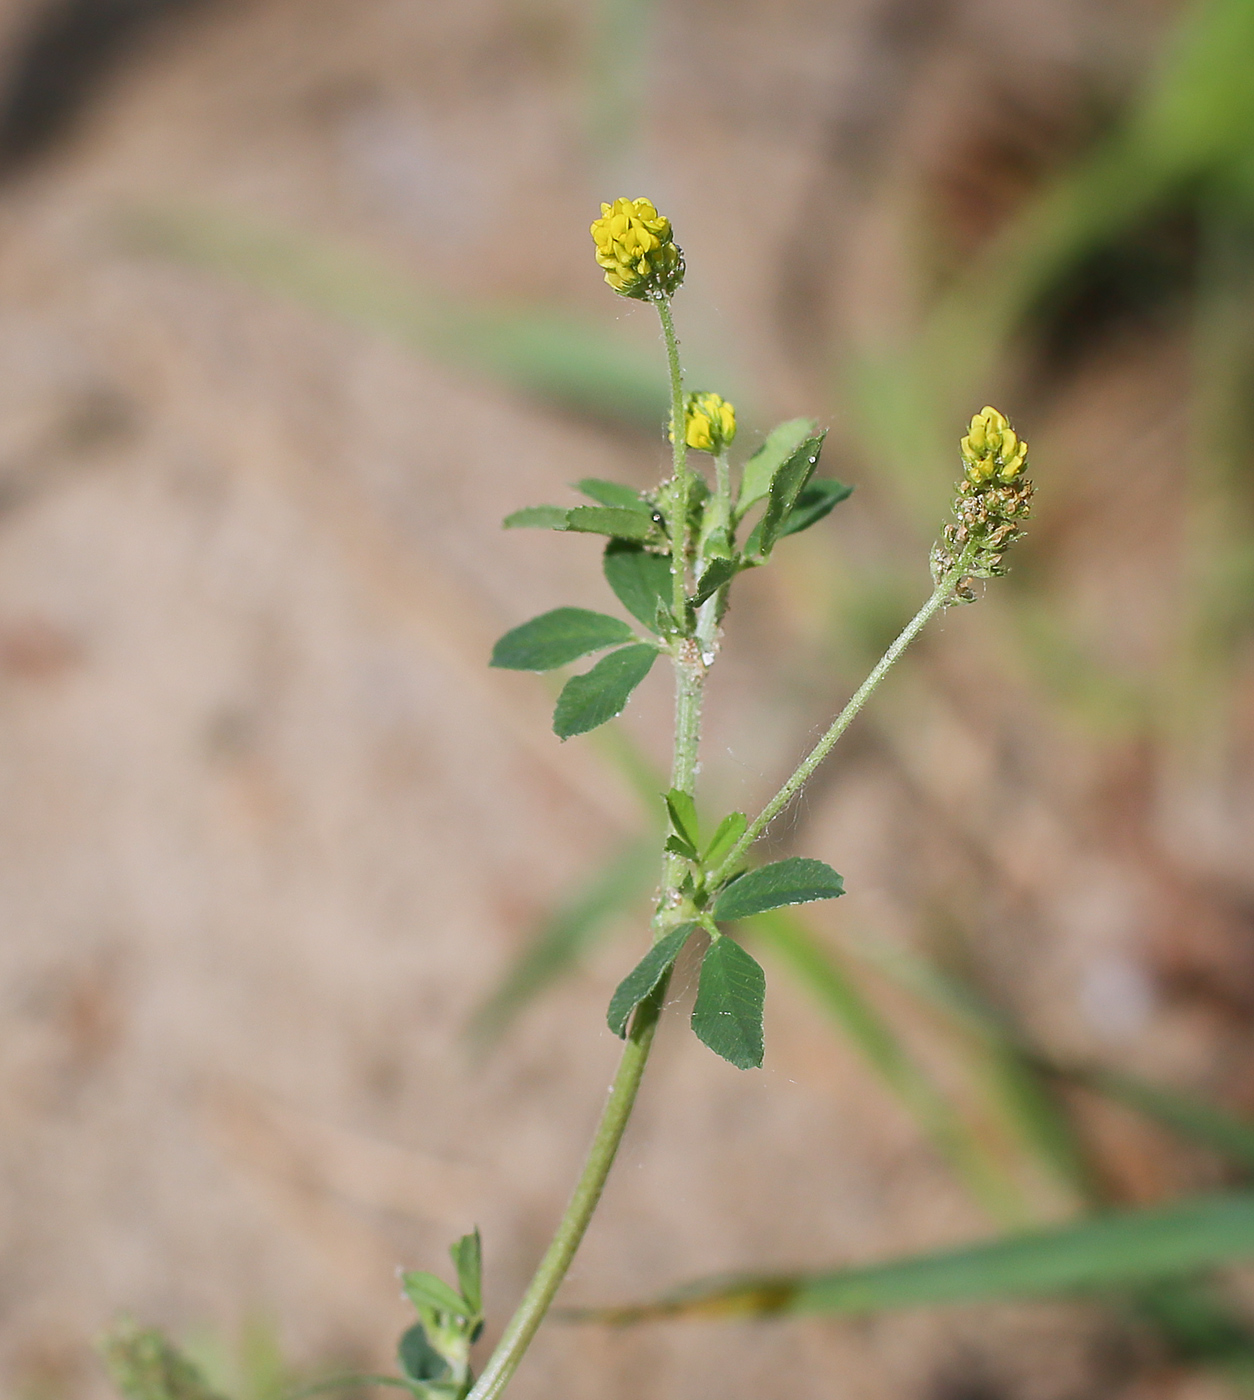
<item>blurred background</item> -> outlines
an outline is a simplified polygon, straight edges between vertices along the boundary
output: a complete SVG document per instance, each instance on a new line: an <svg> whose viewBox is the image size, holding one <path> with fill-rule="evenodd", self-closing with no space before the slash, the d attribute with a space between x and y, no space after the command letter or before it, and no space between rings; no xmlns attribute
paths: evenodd
<svg viewBox="0 0 1254 1400"><path fill-rule="evenodd" d="M824 471L857 485L852 501L739 584L711 694L703 779L709 810L756 809L928 591L927 550L947 510L965 420L991 401L1031 440L1039 510L1009 579L933 627L768 844L831 862L849 896L750 935L769 976L766 1069L738 1074L669 1019L613 1181L563 1297L617 1303L722 1269L834 1268L1232 1184L1242 1169L1197 1123L1254 1113L1254 4L1242 0L525 0L5 0L0 6L0 996L0 1374L18 1400L94 1400L109 1393L92 1341L119 1312L170 1328L239 1396L264 1400L294 1376L386 1366L406 1323L395 1267L442 1269L447 1244L477 1221L485 1233L490 1341L508 1314L563 1204L617 1057L603 1006L642 948L671 701L661 667L631 703L621 740L552 738L543 681L486 669L493 638L542 609L610 605L595 539L499 531L500 517L594 475L650 486L665 468L663 355L649 310L609 294L586 232L601 199L647 194L671 217L690 269L676 309L690 383L736 399L743 457L778 419L806 413L831 426ZM1252 1356L1237 1273L1185 1307L1058 1301L839 1319L547 1328L515 1383L518 1396L1015 1400L1225 1396Z"/></svg>

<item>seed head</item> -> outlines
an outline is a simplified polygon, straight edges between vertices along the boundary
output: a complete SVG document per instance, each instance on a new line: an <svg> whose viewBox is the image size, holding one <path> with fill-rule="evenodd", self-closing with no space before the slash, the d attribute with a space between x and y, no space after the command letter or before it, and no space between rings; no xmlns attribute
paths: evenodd
<svg viewBox="0 0 1254 1400"><path fill-rule="evenodd" d="M732 404L714 392L703 391L688 394L685 405L685 441L690 448L717 455L732 443L736 434L735 410Z"/></svg>
<svg viewBox="0 0 1254 1400"><path fill-rule="evenodd" d="M1019 525L1029 517L1033 485L1024 475L1029 445L1017 437L1005 416L988 406L971 420L969 432L960 442L965 478L960 482L954 504L955 523L945 527L943 541L934 546L931 561L933 577L938 582L965 561L963 576L954 583L952 601L974 601L973 579L999 576L1008 571L1003 563L1004 552L1024 534Z"/></svg>
<svg viewBox="0 0 1254 1400"><path fill-rule="evenodd" d="M596 245L596 260L605 271L605 281L619 294L635 299L649 300L672 295L682 282L685 270L682 252L674 241L670 221L659 213L649 200L619 198L611 204L601 203L602 217L593 222L590 230Z"/></svg>

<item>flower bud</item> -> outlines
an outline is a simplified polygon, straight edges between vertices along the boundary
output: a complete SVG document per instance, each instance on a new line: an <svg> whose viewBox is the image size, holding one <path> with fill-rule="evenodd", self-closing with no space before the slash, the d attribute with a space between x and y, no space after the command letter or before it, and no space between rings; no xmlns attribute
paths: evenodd
<svg viewBox="0 0 1254 1400"><path fill-rule="evenodd" d="M1018 439L1005 416L989 405L972 418L968 434L962 439L961 448L968 482L977 487L997 477L1002 482L1012 482L1020 475L1026 463L1027 444Z"/></svg>
<svg viewBox="0 0 1254 1400"><path fill-rule="evenodd" d="M648 300L671 295L682 282L685 268L681 251L674 241L670 222L645 197L634 200L619 198L613 204L601 203L602 217L593 222L590 230L596 245L596 260L605 271L605 281L619 294L635 299Z"/></svg>
<svg viewBox="0 0 1254 1400"><path fill-rule="evenodd" d="M735 410L733 405L716 393L705 391L688 394L685 406L685 442L693 449L716 455L730 445L736 434Z"/></svg>

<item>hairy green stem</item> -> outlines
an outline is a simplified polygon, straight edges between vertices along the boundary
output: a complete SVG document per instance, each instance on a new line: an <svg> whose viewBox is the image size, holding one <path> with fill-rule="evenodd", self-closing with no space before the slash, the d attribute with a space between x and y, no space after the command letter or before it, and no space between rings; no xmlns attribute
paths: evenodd
<svg viewBox="0 0 1254 1400"><path fill-rule="evenodd" d="M598 1204L635 1102L651 1048L666 989L666 981L636 1010L615 1078L582 1172L554 1236L503 1335L467 1400L495 1400L508 1384L540 1326L566 1274ZM684 434L683 389L677 342L669 301L660 297L656 303L666 343L671 385L674 476L674 511L671 521L674 614L682 627L687 623L688 475ZM705 668L697 640L683 636L675 640L671 649L676 685L672 786L691 795L695 789ZM679 904L679 884L688 866L683 858L666 854L661 895L654 925L656 937L664 936L669 927L666 915Z"/></svg>
<svg viewBox="0 0 1254 1400"><path fill-rule="evenodd" d="M671 396L671 437L672 441L674 508L670 522L672 554L672 610L679 625L684 627L687 602L686 585L689 479L686 457L686 441L683 380L677 339L669 298L658 294L655 302L662 328L667 354Z"/></svg>
<svg viewBox="0 0 1254 1400"><path fill-rule="evenodd" d="M955 587L970 566L975 545L969 545L955 565L937 583L930 597L897 637L815 746L747 828L719 867L707 880L708 887L714 889L730 875L744 855L772 821L788 804L810 778L855 718L896 661L938 611L952 601Z"/></svg>
<svg viewBox="0 0 1254 1400"><path fill-rule="evenodd" d="M468 1396L468 1400L493 1400L505 1389L542 1322L566 1274L596 1208L636 1100L656 1028L662 997L657 993L638 1009L604 1110L582 1172L556 1232L521 1301L484 1370Z"/></svg>

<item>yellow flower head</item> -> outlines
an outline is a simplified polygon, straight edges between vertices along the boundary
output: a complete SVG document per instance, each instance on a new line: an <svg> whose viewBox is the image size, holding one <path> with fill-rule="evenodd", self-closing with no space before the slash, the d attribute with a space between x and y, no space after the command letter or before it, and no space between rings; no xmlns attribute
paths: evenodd
<svg viewBox="0 0 1254 1400"><path fill-rule="evenodd" d="M938 584L948 576L952 582L951 602L973 602L972 579L996 577L1007 572L1003 560L1006 550L1023 537L1022 525L1030 515L1033 484L1024 474L1029 447L1014 432L1005 416L990 406L972 418L968 434L960 442L965 471L954 502L955 523L945 526L942 540L932 549L932 574ZM953 573L961 566L962 577L953 582Z"/></svg>
<svg viewBox="0 0 1254 1400"><path fill-rule="evenodd" d="M688 394L685 407L685 441L690 448L717 455L732 443L736 433L735 409L731 403L714 392L697 392Z"/></svg>
<svg viewBox="0 0 1254 1400"><path fill-rule="evenodd" d="M1027 443L1019 439L1004 416L994 408L986 406L983 411L972 418L968 435L961 440L961 451L966 467L966 477L972 486L979 487L995 480L1010 484L1020 476L1026 464L1028 449Z"/></svg>
<svg viewBox="0 0 1254 1400"><path fill-rule="evenodd" d="M645 197L634 200L619 198L612 204L601 203L602 217L593 222L590 230L596 245L596 260L605 271L605 280L616 292L631 298L645 300L673 294L683 280L684 264L681 250L674 242L670 223Z"/></svg>

